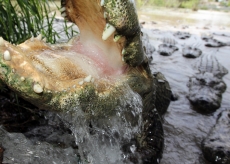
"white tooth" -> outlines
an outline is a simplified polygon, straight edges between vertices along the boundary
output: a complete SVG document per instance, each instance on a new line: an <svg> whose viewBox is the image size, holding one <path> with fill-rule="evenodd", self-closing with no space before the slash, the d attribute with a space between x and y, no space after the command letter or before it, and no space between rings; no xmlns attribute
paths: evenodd
<svg viewBox="0 0 230 164"><path fill-rule="evenodd" d="M34 37L33 35L30 39L33 43L34 40Z"/></svg>
<svg viewBox="0 0 230 164"><path fill-rule="evenodd" d="M100 5L103 6L104 6L104 0L101 0L101 1Z"/></svg>
<svg viewBox="0 0 230 164"><path fill-rule="evenodd" d="M65 7L61 7L63 8L59 8L61 9L58 11L63 12L67 9Z"/></svg>
<svg viewBox="0 0 230 164"><path fill-rule="evenodd" d="M41 40L42 39L42 35L40 33L36 38L39 40Z"/></svg>
<svg viewBox="0 0 230 164"><path fill-rule="evenodd" d="M124 57L122 55L122 62L124 62Z"/></svg>
<svg viewBox="0 0 230 164"><path fill-rule="evenodd" d="M81 81L77 84L82 85L84 84L84 81Z"/></svg>
<svg viewBox="0 0 230 164"><path fill-rule="evenodd" d="M84 80L86 82L90 82L92 78L92 76L91 75L87 76Z"/></svg>
<svg viewBox="0 0 230 164"><path fill-rule="evenodd" d="M40 84L34 84L33 89L35 93L42 93L43 91L43 89Z"/></svg>
<svg viewBox="0 0 230 164"><path fill-rule="evenodd" d="M0 46L3 46L4 44L4 40L1 36L0 38Z"/></svg>
<svg viewBox="0 0 230 164"><path fill-rule="evenodd" d="M115 31L116 30L114 26L113 26L108 23L107 23L103 32L102 37L103 40L107 40Z"/></svg>
<svg viewBox="0 0 230 164"><path fill-rule="evenodd" d="M122 49L122 55L126 54L125 53L125 49Z"/></svg>
<svg viewBox="0 0 230 164"><path fill-rule="evenodd" d="M7 49L3 54L3 56L4 60L9 61L11 60L11 56L9 51Z"/></svg>
<svg viewBox="0 0 230 164"><path fill-rule="evenodd" d="M25 81L25 77L22 76L20 79L21 81Z"/></svg>
<svg viewBox="0 0 230 164"><path fill-rule="evenodd" d="M61 15L62 17L66 17L67 16L66 13L62 13Z"/></svg>
<svg viewBox="0 0 230 164"><path fill-rule="evenodd" d="M107 17L107 13L105 11L104 13L104 17L106 20Z"/></svg>

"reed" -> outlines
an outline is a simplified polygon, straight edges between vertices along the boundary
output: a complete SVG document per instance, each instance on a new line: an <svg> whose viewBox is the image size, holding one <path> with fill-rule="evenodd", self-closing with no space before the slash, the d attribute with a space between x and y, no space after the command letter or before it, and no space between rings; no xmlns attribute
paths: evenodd
<svg viewBox="0 0 230 164"><path fill-rule="evenodd" d="M46 41L50 43L55 43L57 40L57 38L60 38L59 33L54 30L53 27L54 19L55 21L56 12L59 8L56 4L56 8L51 10L50 4L55 2L52 0L18 0L0 0L0 36L6 40L14 44L19 44L32 37L36 37L37 35L41 34ZM76 35L76 31L71 30L67 25L64 25L63 29L66 33L68 38L70 38L74 35ZM65 24L67 23L65 20Z"/></svg>

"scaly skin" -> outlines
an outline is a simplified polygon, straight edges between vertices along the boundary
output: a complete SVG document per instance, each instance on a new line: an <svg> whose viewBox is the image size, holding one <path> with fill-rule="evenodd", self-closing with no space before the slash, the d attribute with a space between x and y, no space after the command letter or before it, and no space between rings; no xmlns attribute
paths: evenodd
<svg viewBox="0 0 230 164"><path fill-rule="evenodd" d="M160 117L155 107L155 99L159 100L159 107L165 100L165 104L169 104L169 98L163 93L168 93L169 89L169 85L162 85L157 89L159 80L165 80L163 75L153 77L149 68L148 62L143 51L140 35L140 29L137 17L133 3L129 0L105 0L101 7L99 0L62 0L61 3L64 8L63 13L67 19L77 24L80 30L81 34L80 38L75 38L68 43L60 45L50 45L45 43L37 38L33 38L17 46L11 44L0 38L0 76L1 82L22 97L42 109L55 110L59 112L67 111L68 109L73 108L77 105L81 107L87 119L104 118L115 114L115 109L121 102L122 98L126 91L128 85L133 91L141 96L143 105L142 117L144 121L142 126L141 133L133 136L136 143L137 149L136 153L126 152L130 154L128 160L134 163L159 163L162 154L164 142L163 135L163 130ZM82 61L84 66L88 63L94 63L92 59L99 60L90 56L80 57L86 59L79 62L73 60L79 52L87 53L91 48L93 37L99 43L101 47L96 47L98 52L102 49L105 53L101 60L110 61L106 66L112 71L104 72L108 69L103 70L105 66L101 65L102 73L94 73L91 78L89 71L94 72L90 64L85 68L81 67ZM103 41L101 37L106 23L110 23L117 30ZM122 38L115 42L113 41L115 34ZM168 105L165 106L159 110L165 111ZM76 47L81 47L77 51L75 53ZM105 11L106 19L103 16ZM86 48L86 52L82 47ZM84 45L90 45L89 47Z"/></svg>
<svg viewBox="0 0 230 164"><path fill-rule="evenodd" d="M216 58L211 54L203 54L200 58L196 63L195 67L199 72L193 77L191 77L188 84L189 90L188 98L191 103L194 107L194 109L202 113L211 113L218 109L220 107L222 99L222 95L225 91L226 89L226 85L223 80L222 77L229 72L228 71L228 70L220 64Z"/></svg>

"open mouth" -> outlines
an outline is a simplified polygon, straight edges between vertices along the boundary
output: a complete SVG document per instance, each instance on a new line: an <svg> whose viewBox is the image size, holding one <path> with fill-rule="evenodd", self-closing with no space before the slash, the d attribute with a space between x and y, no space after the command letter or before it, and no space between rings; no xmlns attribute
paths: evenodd
<svg viewBox="0 0 230 164"><path fill-rule="evenodd" d="M19 45L14 45L6 41L0 37L0 84L6 85L18 95L40 108L49 110L64 111L74 108L78 104L89 117L101 116L108 112L113 113L124 95L130 89L143 98L143 106L151 106L154 89L153 79L146 57L144 60L144 54L141 39L141 33L133 2L131 1L96 0L92 2L91 0L63 0L61 10L63 16L77 25L80 31L80 35L73 38L68 43L52 45L45 43L40 36L30 39Z"/></svg>
<svg viewBox="0 0 230 164"><path fill-rule="evenodd" d="M99 109L103 108L102 112L107 109L100 104L111 105L110 98L117 99L116 95L121 95L126 85L141 96L145 96L153 91L153 80L146 57L144 55L141 38L141 32L135 8L132 1L97 0L92 2L91 0L80 0L76 1L70 0L63 0L61 3L62 16L69 20L77 25L80 31L80 35L71 39L68 43L51 45L44 42L40 36L30 39L19 45L13 45L0 37L0 76L2 83L6 85L12 90L25 99L35 105L43 109L65 110L76 102L83 104L89 101L95 101ZM115 100L113 105L116 106ZM98 102L100 98L101 103Z"/></svg>
<svg viewBox="0 0 230 164"><path fill-rule="evenodd" d="M5 41L1 38L0 44L3 57L3 62L19 75L22 81L26 78L34 79L34 84L40 86L40 90L46 89L49 90L61 91L73 86L80 87L86 83L105 80L106 81L115 82L120 79L129 71L131 67L135 67L141 64L143 60L143 51L140 39L140 29L134 7L133 3L128 1L127 2L103 1L98 0L94 2L88 0L80 1L82 0L74 1L67 0L62 2L62 15L76 24L80 30L80 35L74 38L65 44L57 45L49 45L38 38L32 38L21 44L16 46ZM127 7L130 11L130 13L127 12Z"/></svg>

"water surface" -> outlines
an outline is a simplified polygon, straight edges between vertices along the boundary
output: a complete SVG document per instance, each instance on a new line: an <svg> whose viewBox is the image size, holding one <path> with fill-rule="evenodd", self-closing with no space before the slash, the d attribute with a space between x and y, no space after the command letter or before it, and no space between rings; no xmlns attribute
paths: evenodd
<svg viewBox="0 0 230 164"><path fill-rule="evenodd" d="M162 38L170 38L176 40L179 51L175 52L172 56L162 56L156 51L152 54L153 60L151 63L151 69L159 71L165 75L171 86L173 93L178 96L178 101L172 101L164 117L165 143L165 147L162 161L160 162L163 164L203 164L208 163L203 157L201 150L201 142L207 135L211 127L215 124L217 116L219 113L229 107L230 88L228 87L223 95L221 108L212 114L207 115L203 115L193 110L187 98L188 90L187 84L190 77L194 76L197 71L195 70L193 66L199 59L189 59L182 56L182 49L184 45L195 45L203 50L203 54L213 54L223 66L230 70L230 64L229 59L230 51L230 47L214 48L208 48L204 46L204 41L200 38L201 34L211 34L213 33L224 34L228 36L213 36L221 41L230 42L230 13L211 11L200 11L196 12L187 10L161 9L162 10L145 9L145 13L142 9L139 13L140 20L146 22L143 26L143 31L149 34L151 43L158 50L158 45L162 43ZM176 31L182 31L191 33L192 35L189 39L183 40L176 39L172 34ZM230 74L226 74L223 79L227 86L230 86Z"/></svg>

